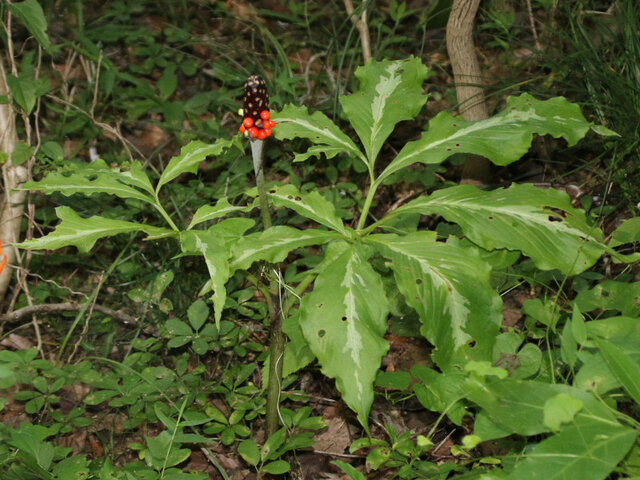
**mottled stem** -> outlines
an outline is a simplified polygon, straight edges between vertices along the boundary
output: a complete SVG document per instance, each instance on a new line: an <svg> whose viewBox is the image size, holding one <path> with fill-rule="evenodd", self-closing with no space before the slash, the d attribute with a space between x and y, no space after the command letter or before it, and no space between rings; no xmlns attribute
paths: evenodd
<svg viewBox="0 0 640 480"><path fill-rule="evenodd" d="M284 352L286 341L282 328L282 319L278 293L279 284L272 276L269 282L269 291L270 299L267 303L271 330L270 341L269 370L267 390L266 419L265 433L267 438L276 432L279 427L279 406L282 378L282 369ZM263 161L264 157L264 140L251 139L250 143L257 186L264 231L271 227L272 221L269 209L268 198L264 183Z"/></svg>

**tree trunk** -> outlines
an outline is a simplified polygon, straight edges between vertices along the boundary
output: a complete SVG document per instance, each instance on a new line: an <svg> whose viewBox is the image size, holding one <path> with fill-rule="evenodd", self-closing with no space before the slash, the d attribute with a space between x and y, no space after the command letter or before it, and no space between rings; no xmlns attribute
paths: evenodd
<svg viewBox="0 0 640 480"><path fill-rule="evenodd" d="M17 189L28 179L28 172L26 167L22 165L12 165L11 157L17 141L15 114L10 103L0 105L0 152L8 154L8 159L2 167L2 172L4 187L4 195L0 217L0 240L2 244L3 252L8 256L7 265L0 275L0 301L3 300L14 270L11 266L16 264L17 250L13 245L19 241L21 221L24 210L24 203L26 196L26 191ZM9 91L6 81L6 76L1 55L0 58L0 95L8 95Z"/></svg>
<svg viewBox="0 0 640 480"><path fill-rule="evenodd" d="M488 112L484 97L479 63L475 51L472 35L475 16L479 6L480 0L454 0L446 29L446 44L453 71L460 114L468 121L474 121L488 118ZM485 158L473 156L468 156L463 168L461 183L486 184L490 179L490 162Z"/></svg>

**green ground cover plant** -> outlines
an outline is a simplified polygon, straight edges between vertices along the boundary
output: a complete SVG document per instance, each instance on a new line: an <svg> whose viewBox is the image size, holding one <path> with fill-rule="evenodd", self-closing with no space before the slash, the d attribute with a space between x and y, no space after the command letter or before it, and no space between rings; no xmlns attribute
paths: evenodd
<svg viewBox="0 0 640 480"><path fill-rule="evenodd" d="M322 154L330 159L343 154L365 166L370 183L360 202L355 226L346 225L320 188L301 191L292 184L267 183L264 197L249 189L245 202L233 204L225 196L199 208L189 222L174 221L162 204L161 190L184 173L194 173L204 159L241 146L241 136L209 144L191 141L169 163L154 183L137 161L114 169L99 161L49 174L25 187L49 193L109 194L150 204L166 227L94 216L85 219L66 206L56 210L61 223L48 235L22 243L21 248L54 249L72 245L86 252L102 237L131 232L145 232L147 242L175 238L185 255L201 255L211 276L199 293L212 297L214 324L204 326L207 306L200 300L189 309L188 323L171 319L166 325L170 348L191 342L195 353L205 354L211 338L223 328L228 282L236 273L250 276L254 264L278 265L293 253L314 245L318 258L297 285L277 279L281 302L299 303L298 308L284 308L283 328L290 339L283 360L285 377L317 359L324 374L334 379L343 399L367 432L376 376L387 349L387 318L412 310L419 318L419 334L432 344L435 368L415 367L413 391L424 406L458 425L474 411L474 432L464 437L459 452L464 461L446 468L419 458L432 442L426 437L410 440L410 434L389 434L391 446L361 441L352 445L352 450L373 447L366 460L370 469L402 465L401 478L443 478L451 469L478 462L486 468L471 470L465 477L530 479L535 471L553 478L605 478L627 455L637 437L637 421L611 407L628 399L638 400L637 363L618 335L635 328L623 316L585 323L577 305L568 318L553 302L527 305L526 310L532 325L540 324L546 352L516 331L501 332L501 298L491 283L492 273L512 268L521 256L528 257L538 271L552 271L566 279L581 274L605 254L620 262L635 261L635 256L625 257L603 243L601 231L560 191L521 184L486 192L470 185L447 187L413 199L378 218L371 213L378 188L394 174L417 163L440 164L455 153L477 153L502 166L518 160L528 149L534 134L549 134L575 144L590 130L605 136L614 132L586 121L577 107L561 97L540 101L526 94L509 98L503 111L484 121L468 122L444 112L433 118L419 139L407 142L387 165L376 165L379 153L398 122L413 120L427 99L421 86L428 72L419 59L372 61L355 71L361 88L340 98L345 116L360 140L363 150L324 114L290 105L272 114L275 136L282 141L303 137L313 145L293 158L297 163ZM589 380L573 386L559 381L558 360L574 368L596 353L618 382L597 392ZM240 442L239 452L247 462L267 473L284 473L290 464L272 455L288 435L280 429L275 449L261 449L252 439ZM261 204L288 210L306 219L304 229L281 223L256 232L251 212ZM160 472L186 458L175 436L180 420L167 433L165 455L149 463ZM459 226L464 235L439 238L437 232L420 229L419 218L433 214ZM512 453L482 460L467 453L482 442L506 439ZM218 414L210 433L227 432L223 444L248 435L248 430L232 428L245 409L233 420ZM308 435L295 442L291 448L308 446ZM606 395L620 386L628 397ZM340 468L360 479L350 468L339 462ZM524 449L527 437L539 438ZM179 415L191 403L182 400ZM390 299L401 297L400 307Z"/></svg>

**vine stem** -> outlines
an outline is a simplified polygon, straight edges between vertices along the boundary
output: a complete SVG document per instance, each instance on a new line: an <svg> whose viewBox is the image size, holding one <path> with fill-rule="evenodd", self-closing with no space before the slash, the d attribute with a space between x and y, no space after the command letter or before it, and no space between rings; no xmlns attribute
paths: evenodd
<svg viewBox="0 0 640 480"><path fill-rule="evenodd" d="M283 361L286 340L282 328L282 314L278 297L279 285L277 280L271 277L269 281L269 298L267 302L271 331L270 340L269 371L267 389L266 418L266 438L274 434L279 428L279 406L283 367ZM264 230L270 228L272 224L271 214L269 210L268 197L265 187L263 166L264 162L264 141L259 139L251 139L250 142L254 169Z"/></svg>

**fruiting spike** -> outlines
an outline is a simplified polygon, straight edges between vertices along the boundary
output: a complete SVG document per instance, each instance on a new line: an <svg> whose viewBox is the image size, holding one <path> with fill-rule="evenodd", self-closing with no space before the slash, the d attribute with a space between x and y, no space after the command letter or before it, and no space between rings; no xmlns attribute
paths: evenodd
<svg viewBox="0 0 640 480"><path fill-rule="evenodd" d="M246 80L245 87L245 91L243 99L243 106L242 113L243 117L242 124L240 131L254 138L263 140L272 134L272 129L276 123L270 120L271 115L269 109L269 98L267 92L265 81L259 76L253 75Z"/></svg>

